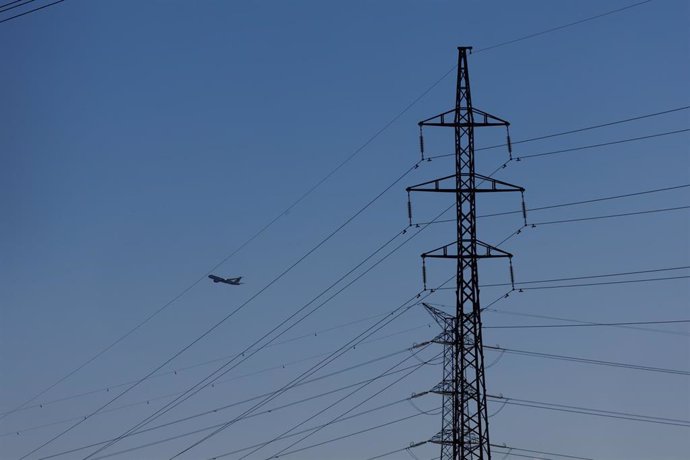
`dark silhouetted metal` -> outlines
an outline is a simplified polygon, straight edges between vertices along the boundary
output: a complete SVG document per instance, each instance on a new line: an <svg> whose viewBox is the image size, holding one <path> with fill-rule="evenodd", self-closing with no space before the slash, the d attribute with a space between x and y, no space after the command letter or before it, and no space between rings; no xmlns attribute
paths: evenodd
<svg viewBox="0 0 690 460"><path fill-rule="evenodd" d="M477 193L498 192L525 192L522 188L475 173L474 127L509 126L509 122L472 107L467 57L472 47L459 47L456 101L455 108L420 122L420 146L423 150L423 126L454 127L455 141L455 174L409 187L408 192L455 193L457 227L456 238L454 242L422 254L424 286L426 290L426 258L448 258L457 260L456 285L456 311L450 314L425 304L426 308L443 330L433 341L444 346L443 380L431 390L443 397L441 431L430 440L441 445L441 460L487 460L491 459L488 423L478 275L478 259L487 258L512 258L511 254L477 239L475 197ZM509 133L506 145L510 146ZM408 209L411 219L411 205Z"/></svg>

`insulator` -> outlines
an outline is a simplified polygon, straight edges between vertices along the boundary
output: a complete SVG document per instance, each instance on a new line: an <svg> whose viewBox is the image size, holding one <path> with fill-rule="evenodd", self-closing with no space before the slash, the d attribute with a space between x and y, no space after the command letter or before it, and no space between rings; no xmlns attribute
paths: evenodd
<svg viewBox="0 0 690 460"><path fill-rule="evenodd" d="M423 161L424 159L424 145L423 130L421 126L420 127L420 133L419 135L420 147L421 157Z"/></svg>
<svg viewBox="0 0 690 460"><path fill-rule="evenodd" d="M422 262L422 268L423 282L423 286L425 292L427 289L427 282L426 267L425 260L423 257Z"/></svg>
<svg viewBox="0 0 690 460"><path fill-rule="evenodd" d="M509 258L509 266L510 272L511 286L514 291L515 288L514 275L514 271L512 262L512 258L513 257Z"/></svg>
<svg viewBox="0 0 690 460"><path fill-rule="evenodd" d="M509 156L509 159L512 160L512 146L510 134L509 129L509 127L506 127L507 131L507 144Z"/></svg>
<svg viewBox="0 0 690 460"><path fill-rule="evenodd" d="M410 193L408 190L408 199L407 203L408 213L409 226L412 226L412 213L411 200Z"/></svg>
<svg viewBox="0 0 690 460"><path fill-rule="evenodd" d="M521 192L522 205L522 209L523 221L524 225L527 226L527 214L526 205L524 197L524 192Z"/></svg>

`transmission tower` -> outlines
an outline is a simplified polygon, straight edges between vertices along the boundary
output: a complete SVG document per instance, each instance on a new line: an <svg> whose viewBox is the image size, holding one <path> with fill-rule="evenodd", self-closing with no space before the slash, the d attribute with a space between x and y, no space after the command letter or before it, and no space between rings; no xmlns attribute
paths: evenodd
<svg viewBox="0 0 690 460"><path fill-rule="evenodd" d="M411 222L412 215L409 197L410 192L454 193L456 202L456 237L454 242L422 254L422 269L425 289L427 289L426 272L426 258L456 259L456 308L452 315L424 303L427 310L441 327L443 331L432 341L443 345L443 379L430 391L442 395L442 430L429 441L441 445L441 460L487 460L491 459L488 423L478 272L478 260L489 258L509 258L511 283L513 279L512 254L478 240L477 235L475 198L477 193L502 192L525 192L522 188L475 173L474 129L478 127L491 127L502 126L506 128L508 150L511 155L509 122L475 108L472 104L468 66L468 57L471 47L459 47L455 108L420 122L420 148L424 159L423 127L453 127L455 137L455 174L408 187L408 208ZM526 218L523 198L523 218Z"/></svg>

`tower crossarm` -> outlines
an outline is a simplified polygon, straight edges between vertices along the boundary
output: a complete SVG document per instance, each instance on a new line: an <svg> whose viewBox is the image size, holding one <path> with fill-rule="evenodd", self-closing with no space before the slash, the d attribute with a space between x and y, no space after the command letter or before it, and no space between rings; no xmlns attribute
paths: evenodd
<svg viewBox="0 0 690 460"><path fill-rule="evenodd" d="M430 251L426 252L421 255L422 259L429 258L437 258L458 259L471 257L475 259L492 258L512 258L513 254L478 240L473 241L476 244L477 248L476 254L469 256L465 254L459 255L456 250L450 250L454 247L457 247L457 243L453 242L442 246ZM462 240L463 243L470 243L470 240Z"/></svg>
<svg viewBox="0 0 690 460"><path fill-rule="evenodd" d="M498 117L473 107L461 107L460 109L456 108L452 109L419 122L418 126L455 127L480 127L503 126L508 127L511 123ZM457 117L459 111L466 113L470 110L473 116L468 123L465 117ZM455 121L459 118L462 121Z"/></svg>
<svg viewBox="0 0 690 460"><path fill-rule="evenodd" d="M429 313L439 326L445 330L454 328L455 322L455 317L425 302L421 302L427 312Z"/></svg>
<svg viewBox="0 0 690 460"><path fill-rule="evenodd" d="M452 175L428 181L408 187L406 192L424 192L459 193L472 192L476 193L495 192L524 192L525 188L479 174L474 174L474 178L480 181L478 186L471 188L456 188L457 175ZM460 175L463 178L468 178L469 174L464 173ZM467 184L470 181L460 181ZM485 186L481 185L488 184Z"/></svg>

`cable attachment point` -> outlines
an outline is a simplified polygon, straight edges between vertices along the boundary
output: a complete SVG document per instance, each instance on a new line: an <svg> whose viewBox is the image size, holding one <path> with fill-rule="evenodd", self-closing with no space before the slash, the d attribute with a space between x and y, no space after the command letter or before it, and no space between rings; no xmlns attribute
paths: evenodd
<svg viewBox="0 0 690 460"><path fill-rule="evenodd" d="M509 161L511 161L513 160L512 153L512 146L510 134L509 127L510 126L506 125L507 137L507 142L506 140L509 156Z"/></svg>
<svg viewBox="0 0 690 460"><path fill-rule="evenodd" d="M524 191L521 191L521 198L522 204L521 202L522 207L523 223L526 228L527 224L527 212L525 200L524 195Z"/></svg>
<svg viewBox="0 0 690 460"><path fill-rule="evenodd" d="M421 124L419 126L419 136L420 148L422 162L425 159L424 154L424 145L423 128Z"/></svg>

